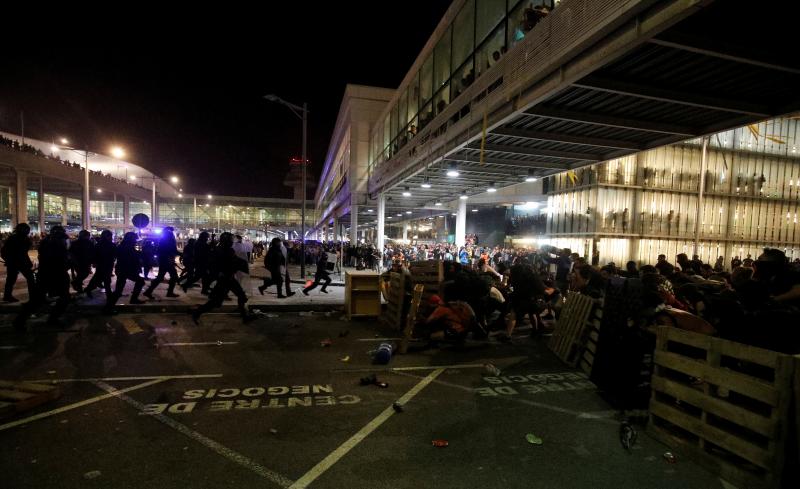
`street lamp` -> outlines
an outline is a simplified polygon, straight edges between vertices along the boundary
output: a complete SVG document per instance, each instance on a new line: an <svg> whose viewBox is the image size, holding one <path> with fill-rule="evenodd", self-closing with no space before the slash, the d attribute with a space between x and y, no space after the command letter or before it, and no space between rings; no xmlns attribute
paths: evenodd
<svg viewBox="0 0 800 489"><path fill-rule="evenodd" d="M302 107L288 102L273 94L263 96L263 98L269 101L281 104L287 107L297 116L301 119L303 124L302 143L302 195L301 222L301 276L305 279L305 217L307 194L306 180L307 176L306 168L307 164L307 124L308 114L307 103L303 103Z"/></svg>
<svg viewBox="0 0 800 489"><path fill-rule="evenodd" d="M59 138L61 146L53 145L53 149L63 149L75 152L84 156L84 190L83 194L84 198L83 213L83 227L87 230L91 230L90 207L90 201L89 178L90 172L88 162L88 158L90 154L97 155L98 153L91 152L87 149L79 150L73 147L68 146L69 142L66 138ZM110 153L116 158L121 158L125 156L125 151L121 148L116 146L111 148ZM99 188L98 193L103 192Z"/></svg>

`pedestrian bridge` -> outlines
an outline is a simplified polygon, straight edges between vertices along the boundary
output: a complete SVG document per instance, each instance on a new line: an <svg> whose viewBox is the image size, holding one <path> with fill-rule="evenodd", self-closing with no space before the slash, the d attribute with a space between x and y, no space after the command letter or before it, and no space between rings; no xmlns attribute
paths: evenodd
<svg viewBox="0 0 800 489"><path fill-rule="evenodd" d="M527 176L541 177L800 110L800 62L789 17L767 4L735 0L697 1L675 0L563 0L502 58L466 88L410 139L404 138L390 157L372 158L368 200L378 200L378 209L394 213L393 205L434 209L434 202L458 202L458 196L483 194L491 181L497 189L523 182ZM455 0L383 115L390 112L464 2ZM460 176L456 179L446 177L447 168L457 165ZM359 222L380 221L381 216L360 214ZM413 196L401 196L406 186L414 189ZM431 188L419 187L426 179Z"/></svg>

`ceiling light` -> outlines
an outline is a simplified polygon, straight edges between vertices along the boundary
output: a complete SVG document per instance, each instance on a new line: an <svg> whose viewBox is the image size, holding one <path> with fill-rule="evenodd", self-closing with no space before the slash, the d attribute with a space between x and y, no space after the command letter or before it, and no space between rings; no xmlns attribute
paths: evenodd
<svg viewBox="0 0 800 489"><path fill-rule="evenodd" d="M467 195L466 191L463 191L459 198L462 200L464 200L468 199L468 195Z"/></svg>
<svg viewBox="0 0 800 489"><path fill-rule="evenodd" d="M472 209L472 212L478 212L478 209Z"/></svg>
<svg viewBox="0 0 800 489"><path fill-rule="evenodd" d="M62 138L60 139L61 143L62 144L69 144L69 142L66 138Z"/></svg>
<svg viewBox="0 0 800 489"><path fill-rule="evenodd" d="M412 211L406 211L405 213L408 215L412 214Z"/></svg>
<svg viewBox="0 0 800 489"><path fill-rule="evenodd" d="M457 216L457 214L455 213L450 214L453 216Z"/></svg>
<svg viewBox="0 0 800 489"><path fill-rule="evenodd" d="M398 217L402 217L403 214L402 213L398 213L397 215Z"/></svg>
<svg viewBox="0 0 800 489"><path fill-rule="evenodd" d="M496 192L497 190L497 189L494 182L491 182L488 188L487 187L487 192L492 193Z"/></svg>
<svg viewBox="0 0 800 489"><path fill-rule="evenodd" d="M458 177L460 174L455 164L451 165L450 166L446 174L447 174L448 177Z"/></svg>
<svg viewBox="0 0 800 489"><path fill-rule="evenodd" d="M442 204L442 202L438 201L436 201L435 204L435 206L441 206Z"/></svg>
<svg viewBox="0 0 800 489"><path fill-rule="evenodd" d="M529 170L527 177L525 179L526 182L535 182L538 180L537 179L534 174L533 170Z"/></svg>
<svg viewBox="0 0 800 489"><path fill-rule="evenodd" d="M423 182L421 183L421 187L426 189L431 188L431 185L429 180L428 177L425 177Z"/></svg>
<svg viewBox="0 0 800 489"><path fill-rule="evenodd" d="M405 187L405 189L402 193L403 196L406 197L410 197L411 195L411 193L409 187Z"/></svg>
<svg viewBox="0 0 800 489"><path fill-rule="evenodd" d="M371 213L372 211L373 213L373 209L368 209L367 212Z"/></svg>
<svg viewBox="0 0 800 489"><path fill-rule="evenodd" d="M54 153L59 151L59 147L55 145L52 145L51 148L51 152L53 152Z"/></svg>

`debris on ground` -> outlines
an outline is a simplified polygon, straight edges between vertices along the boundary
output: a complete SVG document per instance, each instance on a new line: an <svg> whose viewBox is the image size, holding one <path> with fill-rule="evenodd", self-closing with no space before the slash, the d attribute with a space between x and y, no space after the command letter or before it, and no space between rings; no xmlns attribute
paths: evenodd
<svg viewBox="0 0 800 489"><path fill-rule="evenodd" d="M374 355L374 359L376 363L385 365L391 361L393 350L392 344L388 343L381 343Z"/></svg>
<svg viewBox="0 0 800 489"><path fill-rule="evenodd" d="M270 428L269 431L270 433L274 435L278 434L278 430L274 428Z"/></svg>
<svg viewBox="0 0 800 489"><path fill-rule="evenodd" d="M360 379L360 385L364 386L369 385L373 385L377 383L377 379L375 374L371 374L370 376L364 377Z"/></svg>
<svg viewBox="0 0 800 489"><path fill-rule="evenodd" d="M629 452L630 452L632 446L635 444L638 437L638 434L635 428L627 421L623 421L620 426L619 435L622 446Z"/></svg>
<svg viewBox="0 0 800 489"><path fill-rule="evenodd" d="M525 437L528 443L536 445L541 445L543 444L543 440L537 436L531 433L527 433Z"/></svg>
<svg viewBox="0 0 800 489"><path fill-rule="evenodd" d="M307 317L312 316L315 314L311 311L301 311L303 312L299 312L299 316Z"/></svg>
<svg viewBox="0 0 800 489"><path fill-rule="evenodd" d="M88 472L83 475L84 478L88 480L94 479L101 476L101 472L97 470L93 470Z"/></svg>
<svg viewBox="0 0 800 489"><path fill-rule="evenodd" d="M375 386L376 385L381 388L388 388L389 386L389 384L385 382L376 382Z"/></svg>
<svg viewBox="0 0 800 489"><path fill-rule="evenodd" d="M218 345L216 346L222 346L223 344L224 343L220 340L217 340L216 344Z"/></svg>
<svg viewBox="0 0 800 489"><path fill-rule="evenodd" d="M677 462L677 458L674 453L668 451L663 454L663 458L669 463L671 464L675 464Z"/></svg>
<svg viewBox="0 0 800 489"><path fill-rule="evenodd" d="M262 314L266 317L269 318L278 318L279 316L278 314L272 313L271 313Z"/></svg>
<svg viewBox="0 0 800 489"><path fill-rule="evenodd" d="M492 364L488 363L489 364L484 364L484 367L487 373L489 373L494 376L500 376L501 374L501 370Z"/></svg>
<svg viewBox="0 0 800 489"><path fill-rule="evenodd" d="M348 355L345 356L340 358L339 360L343 362L349 362L350 358L350 356Z"/></svg>
<svg viewBox="0 0 800 489"><path fill-rule="evenodd" d="M392 406L392 407L396 413L402 413L404 410L402 405L398 402L394 402Z"/></svg>
<svg viewBox="0 0 800 489"><path fill-rule="evenodd" d="M50 370L46 372L50 375L52 375L56 374L56 371L55 370Z"/></svg>
<svg viewBox="0 0 800 489"><path fill-rule="evenodd" d="M329 338L328 338L321 341L320 344L323 347L328 347L332 345L332 340Z"/></svg>
<svg viewBox="0 0 800 489"><path fill-rule="evenodd" d="M449 446L449 442L447 440L441 439L434 439L436 440L432 440L432 445L435 447L443 448Z"/></svg>

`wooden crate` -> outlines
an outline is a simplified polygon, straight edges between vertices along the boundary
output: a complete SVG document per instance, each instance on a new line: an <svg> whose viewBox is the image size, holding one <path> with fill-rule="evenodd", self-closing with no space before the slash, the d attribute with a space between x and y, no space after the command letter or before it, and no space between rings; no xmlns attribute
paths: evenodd
<svg viewBox="0 0 800 489"><path fill-rule="evenodd" d="M586 339L582 355L578 363L580 367L587 375L591 376L594 360L596 354L599 341L601 323L602 319L602 305L597 303L590 313L587 322L587 330Z"/></svg>
<svg viewBox="0 0 800 489"><path fill-rule="evenodd" d="M567 297L559 318L557 319L553 333L549 341L548 346L560 359L569 365L574 367L580 359L583 352L587 327L587 320L596 302L591 297L577 293L570 293Z"/></svg>
<svg viewBox="0 0 800 489"><path fill-rule="evenodd" d="M57 386L45 384L21 381L6 381L0 380L0 417L10 416L33 408L47 402L57 399L61 394L60 390Z"/></svg>
<svg viewBox="0 0 800 489"><path fill-rule="evenodd" d="M381 292L378 274L373 272L354 271L347 271L345 277L345 282L346 286L345 295L345 311L349 320L355 317L376 317L380 316L381 310Z"/></svg>
<svg viewBox="0 0 800 489"><path fill-rule="evenodd" d="M785 448L789 434L789 410L791 402L794 364L791 356L730 341L690 332L662 325L658 329L654 359L655 369L652 379L649 432L666 444L683 450L691 457L740 488L780 487L784 468Z"/></svg>
<svg viewBox="0 0 800 489"><path fill-rule="evenodd" d="M382 313L381 320L390 327L394 329L399 330L403 328L403 310L405 303L405 275L401 273L391 272L388 287L388 293L383 295L387 303L386 308Z"/></svg>
<svg viewBox="0 0 800 489"><path fill-rule="evenodd" d="M411 274L414 285L420 284L424 285L423 300L428 300L432 295L436 294L441 296L441 287L444 280L444 265L443 261L437 260L429 260L425 261L419 261L411 262L409 269Z"/></svg>

